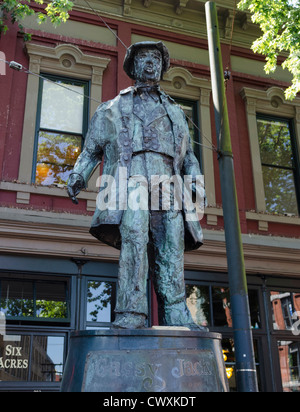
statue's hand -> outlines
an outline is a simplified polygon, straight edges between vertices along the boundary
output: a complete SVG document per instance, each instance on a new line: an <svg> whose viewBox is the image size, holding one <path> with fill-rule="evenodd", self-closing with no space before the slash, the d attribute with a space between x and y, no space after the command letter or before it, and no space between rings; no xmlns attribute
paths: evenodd
<svg viewBox="0 0 300 412"><path fill-rule="evenodd" d="M83 178L80 174L76 173L72 173L69 178L67 188L68 194L74 204L78 204L77 196L80 192L85 186L85 183Z"/></svg>

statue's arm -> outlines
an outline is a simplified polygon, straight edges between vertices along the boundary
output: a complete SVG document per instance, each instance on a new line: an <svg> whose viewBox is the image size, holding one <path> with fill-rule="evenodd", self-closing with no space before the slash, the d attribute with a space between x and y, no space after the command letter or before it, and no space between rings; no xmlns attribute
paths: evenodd
<svg viewBox="0 0 300 412"><path fill-rule="evenodd" d="M86 188L88 181L94 170L101 162L103 153L104 139L104 126L105 120L103 110L97 110L91 121L87 135L86 135L84 147L82 152L78 158L68 181L67 191L73 203L78 204L77 196L83 188Z"/></svg>

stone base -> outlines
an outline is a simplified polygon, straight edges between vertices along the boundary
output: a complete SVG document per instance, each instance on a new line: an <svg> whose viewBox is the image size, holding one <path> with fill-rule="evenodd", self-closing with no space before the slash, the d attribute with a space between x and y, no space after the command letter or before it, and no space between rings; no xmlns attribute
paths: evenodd
<svg viewBox="0 0 300 412"><path fill-rule="evenodd" d="M221 345L221 335L216 333L188 331L181 328L152 328L154 329L83 331L76 332L71 335L70 346L61 387L62 392L228 392L228 386Z"/></svg>

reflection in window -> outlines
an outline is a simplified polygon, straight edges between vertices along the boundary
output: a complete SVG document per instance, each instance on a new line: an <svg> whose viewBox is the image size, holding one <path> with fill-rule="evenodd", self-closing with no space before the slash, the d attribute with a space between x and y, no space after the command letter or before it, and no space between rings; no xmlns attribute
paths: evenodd
<svg viewBox="0 0 300 412"><path fill-rule="evenodd" d="M62 378L64 359L64 352L65 338L61 336L31 335L22 335L19 342L9 341L9 336L4 342L2 334L0 336L0 381L24 381L47 382L60 382Z"/></svg>
<svg viewBox="0 0 300 412"><path fill-rule="evenodd" d="M75 84L70 81L62 81L58 79L53 82L43 81L43 86L41 108L41 117L40 122L41 128L51 130L61 130L79 134L82 132L83 116L84 94L84 84L78 85Z"/></svg>
<svg viewBox="0 0 300 412"><path fill-rule="evenodd" d="M209 287L205 286L194 285L190 285L186 284L186 302L195 323L202 326L207 326L211 324L210 314L209 293Z"/></svg>
<svg viewBox="0 0 300 412"><path fill-rule="evenodd" d="M25 281L1 280L1 304L0 309L6 316L6 318L11 317L34 317L34 298L33 283Z"/></svg>
<svg viewBox="0 0 300 412"><path fill-rule="evenodd" d="M40 105L40 110L39 123L37 131L37 151L35 175L35 183L43 185L60 184L65 184L78 157L81 151L87 120L87 104L85 96L88 92L87 83L73 80L63 80L53 77L49 77L52 81L41 80Z"/></svg>
<svg viewBox="0 0 300 412"><path fill-rule="evenodd" d="M39 336L33 336L33 342L32 353L33 353L31 369L31 381L48 382L60 382L62 378L63 369L64 349L64 337L46 336L41 335Z"/></svg>
<svg viewBox="0 0 300 412"><path fill-rule="evenodd" d="M232 327L232 320L230 306L230 293L228 287L212 287L212 301L213 309L214 317L213 315L214 322L214 326L228 327Z"/></svg>
<svg viewBox="0 0 300 412"><path fill-rule="evenodd" d="M67 287L67 284L64 282L35 282L36 298L36 316L40 318L48 318L63 319L68 317Z"/></svg>
<svg viewBox="0 0 300 412"><path fill-rule="evenodd" d="M2 279L0 282L0 310L5 314L6 319L43 320L41 319L62 320L67 320L69 317L69 311L68 284L64 281L56 281L14 280Z"/></svg>
<svg viewBox="0 0 300 412"><path fill-rule="evenodd" d="M257 120L258 133L265 191L266 209L269 212L274 213L298 215L297 194L297 189L295 184L298 180L296 177L296 160L292 144L292 139L289 122L284 120L271 120L259 116Z"/></svg>
<svg viewBox="0 0 300 412"><path fill-rule="evenodd" d="M0 381L28 381L29 371L30 347L30 336L21 336L19 341L10 341L7 335L4 341L3 337L0 333Z"/></svg>
<svg viewBox="0 0 300 412"><path fill-rule="evenodd" d="M237 392L236 381L236 371L235 356L234 339L223 339L222 342L223 356L225 364L227 378L228 378L230 392ZM255 338L253 342L254 347L255 367L256 365L257 378L259 391L261 390L260 369L260 365L258 355L258 343Z"/></svg>
<svg viewBox="0 0 300 412"><path fill-rule="evenodd" d="M205 326L224 327L233 327L232 322L230 300L230 291L228 287L214 286L203 286L190 284L186 284L186 297L187 305L192 315L193 319L197 324ZM255 289L249 289L248 293L250 310L251 323L251 327L256 329L261 328L260 311L258 295L258 291Z"/></svg>
<svg viewBox="0 0 300 412"><path fill-rule="evenodd" d="M300 392L300 343L291 341L277 341L278 350L282 382L283 392Z"/></svg>
<svg viewBox="0 0 300 412"><path fill-rule="evenodd" d="M186 119L188 124L191 141L194 152L198 159L201 165L201 152L200 148L201 146L196 143L200 143L199 126L198 105L196 101L174 98L174 99L180 106L186 115Z"/></svg>
<svg viewBox="0 0 300 412"><path fill-rule="evenodd" d="M98 326L106 326L114 320L114 313L116 290L116 282L101 281L97 281L89 280L87 287L87 316L86 318L87 322L92 322Z"/></svg>
<svg viewBox="0 0 300 412"><path fill-rule="evenodd" d="M50 185L54 183L63 183L67 181L70 174L81 151L82 140L80 136L74 136L65 134L61 134L43 131L39 131L36 173L36 184Z"/></svg>
<svg viewBox="0 0 300 412"><path fill-rule="evenodd" d="M270 291L270 297L272 306L272 310L273 328L276 330L293 330L293 328L296 323L300 318L300 293L285 292L275 291Z"/></svg>

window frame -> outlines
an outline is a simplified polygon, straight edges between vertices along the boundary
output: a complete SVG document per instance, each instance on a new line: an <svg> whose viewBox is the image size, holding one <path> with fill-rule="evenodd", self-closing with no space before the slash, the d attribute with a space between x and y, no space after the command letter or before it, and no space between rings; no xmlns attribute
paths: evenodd
<svg viewBox="0 0 300 412"><path fill-rule="evenodd" d="M115 283L115 292L117 288L117 278L113 277L101 276L95 277L97 276L85 276L84 278L83 295L84 299L83 320L83 329L93 328L97 329L110 328L112 323L112 322L92 321L88 321L87 318L88 313L87 312L88 297L87 296L88 284L90 281L101 282L106 282ZM112 310L114 310L114 306L112 306ZM112 320L113 321L113 317Z"/></svg>
<svg viewBox="0 0 300 412"><path fill-rule="evenodd" d="M202 172L205 177L205 182L207 201L210 207L209 214L212 218L210 220L211 225L217 225L217 215L221 212L216 207L215 171L214 169L213 152L212 148L213 143L211 123L211 85L210 80L193 76L186 68L180 67L173 67L168 70L161 82L161 88L169 95L176 99L197 102L197 116L199 124L199 143L202 144L201 149L201 164Z"/></svg>
<svg viewBox="0 0 300 412"><path fill-rule="evenodd" d="M68 346L69 336L69 332L64 330L52 329L48 331L34 328L22 329L20 332L8 327L9 334L24 336L30 337L30 344L28 356L28 376L26 380L14 381L1 381L0 389L0 393L7 390L18 391L28 391L33 390L35 391L44 390L48 392L51 391L59 391L62 382L48 381L38 381L32 380L31 375L32 371L33 359L33 339L35 336L56 337L61 337L64 339L63 354L63 370L66 363Z"/></svg>
<svg viewBox="0 0 300 412"><path fill-rule="evenodd" d="M201 141L200 130L199 107L199 100L192 100L187 98L183 97L174 97L174 100L180 105L185 105L189 106L192 110L192 116L191 120L193 121L194 125L192 123L193 130L194 128L195 143L192 142L193 149L196 156L200 164L201 171L203 168L203 161L202 156L203 158L202 150L202 146L200 146ZM190 122L186 114L186 119L188 123L189 127L190 126Z"/></svg>
<svg viewBox="0 0 300 412"><path fill-rule="evenodd" d="M256 290L258 294L259 311L260 319L260 328L251 328L253 339L257 343L258 357L257 361L259 365L258 378L262 391L281 392L283 389L281 375L280 363L277 346L277 341L295 341L300 343L300 334L296 336L289 330L277 330L273 328L272 321L272 311L270 293L273 289L278 289L282 292L300 292L300 279L276 277L271 275L265 276L259 273L256 275L247 275L248 290ZM203 271L185 270L185 283L212 287L229 287L229 281L226 273L218 272L207 272ZM209 326L209 332L221 333L223 339L234 339L233 328L221 326Z"/></svg>
<svg viewBox="0 0 300 412"><path fill-rule="evenodd" d="M266 282L267 286L266 287L267 296L269 297L267 304L267 310L269 314L268 321L268 329L270 332L269 340L270 340L269 346L272 363L273 375L273 390L277 392L283 392L283 384L280 363L280 359L278 351L278 342L281 341L298 342L296 343L300 344L300 334L297 335L293 334L293 331L289 329L275 329L273 326L272 307L271 296L271 292L275 290L279 290L281 292L291 292L296 293L300 292L300 283L299 279L292 279L282 280L281 282L277 279L272 278Z"/></svg>
<svg viewBox="0 0 300 412"><path fill-rule="evenodd" d="M300 215L300 159L299 154L297 148L295 133L294 119L279 116L269 115L257 111L256 116L257 121L260 120L277 121L287 123L289 128L291 145L291 149L293 157L293 167L287 167L275 165L266 164L261 161L262 168L264 166L271 167L275 169L281 169L293 171L295 189L295 193L298 211L298 218ZM265 202L266 200L266 194L265 196ZM278 213L279 215L282 213Z"/></svg>
<svg viewBox="0 0 300 412"><path fill-rule="evenodd" d="M42 73L53 75L63 76L90 82L90 99L89 106L90 120L102 100L102 94L103 74L112 59L92 55L84 54L77 46L70 44L60 44L55 47L51 47L31 42L25 43L29 59L29 69L32 75L28 75L22 139L18 182L25 184L27 187L22 187L22 191L17 190L17 203L30 204L31 186L29 183L32 177L34 147L36 126L37 107L39 88L39 75ZM95 171L90 180L88 186L88 191L95 192L96 182L100 172L99 166ZM95 205L94 196L91 201L89 194L81 194L81 198L87 199L87 210L95 210ZM45 187L37 186L35 192L45 194ZM68 195L60 192L60 196L64 197ZM55 188L50 187L49 191L55 191Z"/></svg>
<svg viewBox="0 0 300 412"><path fill-rule="evenodd" d="M46 281L43 277L39 278L27 276L25 277L18 277L19 273L16 277L12 278L0 273L0 297L1 295L2 282L7 280L31 283L33 288L33 306L35 314L36 312L36 298L37 284L45 282L46 284L52 283L65 282L66 304L67 318L45 318L36 316L10 316L6 317L6 322L13 321L17 321L22 322L22 325L27 325L30 321L36 324L41 323L48 323L58 324L60 323L70 325L71 321L71 283L70 279L66 279L58 278L54 275L52 280L47 279Z"/></svg>
<svg viewBox="0 0 300 412"><path fill-rule="evenodd" d="M36 178L37 157L38 153L38 145L39 135L40 131L44 131L54 133L58 133L66 135L72 135L81 137L81 150L82 150L84 143L85 138L88 130L89 120L89 99L91 86L89 81L63 76L41 73L42 77L39 81L39 86L37 106L36 122L35 131L35 137L33 149L33 159L31 181L32 184L35 184ZM48 79L52 82L60 81L74 85L83 86L84 93L83 100L83 115L82 134L77 133L73 132L68 132L61 130L48 129L40 127L41 118L42 102L44 82L48 80L45 79Z"/></svg>
<svg viewBox="0 0 300 412"><path fill-rule="evenodd" d="M249 140L250 153L252 166L253 184L253 188L255 203L255 212L250 211L246 213L246 218L250 220L256 220L258 223L258 229L264 231L268 231L268 224L275 221L281 223L300 225L300 221L299 217L286 217L283 215L274 216L266 213L266 209L264 187L262 172L259 143L258 139L256 115L259 113L266 115L285 118L293 121L296 149L299 156L300 154L300 98L296 97L293 101L289 101L285 100L284 90L278 87L274 86L266 90L262 90L245 87L241 90L240 94L245 103Z"/></svg>

